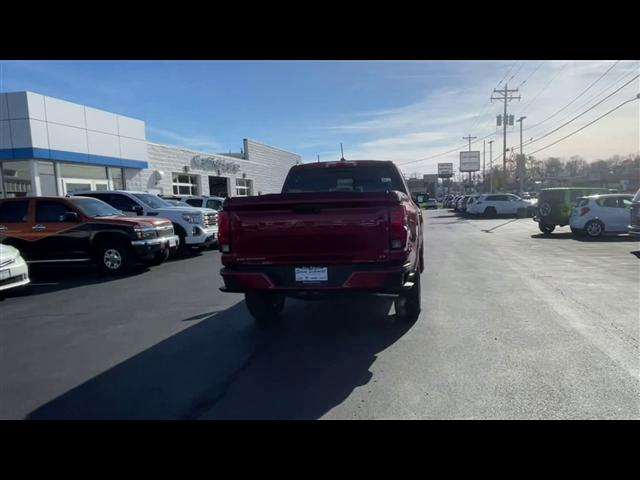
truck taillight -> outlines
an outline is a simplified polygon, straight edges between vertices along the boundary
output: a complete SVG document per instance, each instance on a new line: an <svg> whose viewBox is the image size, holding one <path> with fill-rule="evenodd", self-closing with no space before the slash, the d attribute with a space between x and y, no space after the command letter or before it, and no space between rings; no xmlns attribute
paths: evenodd
<svg viewBox="0 0 640 480"><path fill-rule="evenodd" d="M590 211L590 208L588 207L582 207L580 211L580 216L582 216L586 214Z"/></svg>
<svg viewBox="0 0 640 480"><path fill-rule="evenodd" d="M398 206L390 208L390 247L394 250L404 249L407 241L408 225L408 220L405 208L402 206Z"/></svg>
<svg viewBox="0 0 640 480"><path fill-rule="evenodd" d="M230 253L230 221L228 212L224 211L220 211L218 214L218 243L220 251L224 253Z"/></svg>

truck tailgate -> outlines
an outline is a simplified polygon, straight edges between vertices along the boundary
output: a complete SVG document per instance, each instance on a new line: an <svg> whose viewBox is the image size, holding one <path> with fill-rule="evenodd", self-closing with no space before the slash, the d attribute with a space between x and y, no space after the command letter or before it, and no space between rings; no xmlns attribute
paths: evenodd
<svg viewBox="0 0 640 480"><path fill-rule="evenodd" d="M363 194L304 194L268 195L251 199L232 199L228 212L230 216L231 248L235 260L245 263L287 263L300 264L319 263L324 264L380 262L387 258L389 251L389 207L401 203L395 191Z"/></svg>

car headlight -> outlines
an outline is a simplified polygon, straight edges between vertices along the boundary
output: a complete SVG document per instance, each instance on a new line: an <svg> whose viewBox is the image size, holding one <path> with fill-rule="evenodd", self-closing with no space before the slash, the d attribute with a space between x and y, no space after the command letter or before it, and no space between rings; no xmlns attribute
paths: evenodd
<svg viewBox="0 0 640 480"><path fill-rule="evenodd" d="M16 256L9 258L6 257L0 258L0 267L5 267L15 263L18 257Z"/></svg>
<svg viewBox="0 0 640 480"><path fill-rule="evenodd" d="M152 227L135 227L134 230L135 233L138 238L143 240L148 239L157 238L158 234L156 229Z"/></svg>
<svg viewBox="0 0 640 480"><path fill-rule="evenodd" d="M201 224L202 222L202 217L198 214L188 214L184 213L186 214L182 214L182 218L186 221L192 224Z"/></svg>

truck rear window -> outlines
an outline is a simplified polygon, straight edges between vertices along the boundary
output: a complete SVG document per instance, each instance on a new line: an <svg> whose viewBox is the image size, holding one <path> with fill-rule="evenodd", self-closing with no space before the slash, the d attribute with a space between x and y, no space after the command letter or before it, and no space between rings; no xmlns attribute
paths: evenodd
<svg viewBox="0 0 640 480"><path fill-rule="evenodd" d="M325 192L371 192L398 191L406 193L402 180L394 167L385 164L377 166L353 166L299 169L292 170L287 177L283 187L282 193Z"/></svg>

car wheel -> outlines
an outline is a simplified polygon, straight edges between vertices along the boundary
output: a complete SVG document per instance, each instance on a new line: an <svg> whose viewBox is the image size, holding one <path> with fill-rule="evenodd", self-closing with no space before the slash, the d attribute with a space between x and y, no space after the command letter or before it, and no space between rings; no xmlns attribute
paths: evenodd
<svg viewBox="0 0 640 480"><path fill-rule="evenodd" d="M179 246L177 250L177 254L179 257L186 258L190 257L194 255L194 251L193 251L191 246L186 243L186 237L181 235L179 235Z"/></svg>
<svg viewBox="0 0 640 480"><path fill-rule="evenodd" d="M604 232L604 226L602 222L598 220L590 220L585 226L585 231L588 236L592 238L596 238L601 236Z"/></svg>
<svg viewBox="0 0 640 480"><path fill-rule="evenodd" d="M497 216L497 212L495 208L493 207L486 207L484 211L484 216L488 218L491 218Z"/></svg>
<svg viewBox="0 0 640 480"><path fill-rule="evenodd" d="M407 292L400 295L396 298L394 304L396 312L396 318L404 323L413 324L418 319L421 309L421 286L420 275L418 272L413 287Z"/></svg>
<svg viewBox="0 0 640 480"><path fill-rule="evenodd" d="M539 223L539 228L542 233L547 234L551 234L555 229L555 225L551 225Z"/></svg>
<svg viewBox="0 0 640 480"><path fill-rule="evenodd" d="M101 270L105 273L114 275L127 273L133 266L134 262L134 258L130 250L129 246L122 242L106 242L99 247L98 252L98 260Z"/></svg>
<svg viewBox="0 0 640 480"><path fill-rule="evenodd" d="M150 266L157 266L161 264L169 258L170 254L170 250L168 248L160 252L158 252L150 259L145 259L144 261L145 265Z"/></svg>
<svg viewBox="0 0 640 480"><path fill-rule="evenodd" d="M275 324L279 313L281 313L285 304L285 296L280 294L260 293L245 293L245 302L250 313L257 323L259 325L263 327L269 327Z"/></svg>
<svg viewBox="0 0 640 480"><path fill-rule="evenodd" d="M550 215L552 210L551 206L548 202L544 202L539 205L539 206L538 210L541 217L546 217Z"/></svg>

